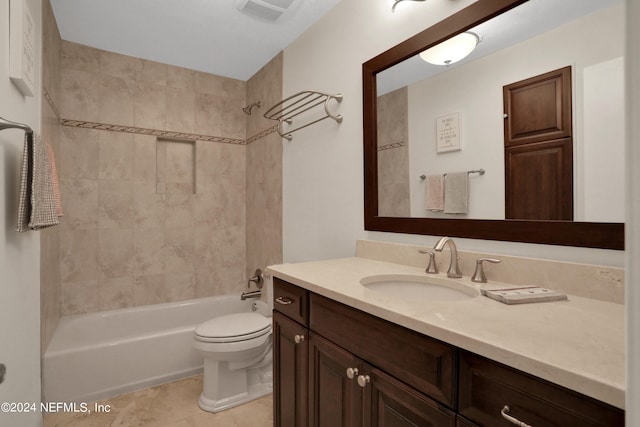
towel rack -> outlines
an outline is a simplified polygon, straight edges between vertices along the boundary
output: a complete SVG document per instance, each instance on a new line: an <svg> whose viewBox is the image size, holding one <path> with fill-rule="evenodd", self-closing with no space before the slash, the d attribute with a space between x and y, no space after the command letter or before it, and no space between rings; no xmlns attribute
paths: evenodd
<svg viewBox="0 0 640 427"><path fill-rule="evenodd" d="M7 120L1 117L0 118L0 130L15 128L24 130L27 133L33 133L33 130L28 126L24 124L19 123Z"/></svg>
<svg viewBox="0 0 640 427"><path fill-rule="evenodd" d="M330 118L334 120L338 123L341 123L343 119L342 115L337 114L332 114L329 109L329 103L332 99L340 103L344 97L340 94L329 94L316 91L310 90L300 92L286 98L269 109L264 115L265 118L278 121L277 131L280 136L290 141L292 140L292 134L297 131L320 121ZM293 126L293 119L303 113L324 104L324 117L322 117L291 129L284 130L284 122L289 126Z"/></svg>
<svg viewBox="0 0 640 427"><path fill-rule="evenodd" d="M467 171L467 175L468 174L478 173L480 175L484 175L485 174L485 170L481 168L482 169L471 170ZM427 176L425 174L421 174L420 177L421 181L423 181L425 180ZM448 173L444 173L443 176L446 176L447 174Z"/></svg>

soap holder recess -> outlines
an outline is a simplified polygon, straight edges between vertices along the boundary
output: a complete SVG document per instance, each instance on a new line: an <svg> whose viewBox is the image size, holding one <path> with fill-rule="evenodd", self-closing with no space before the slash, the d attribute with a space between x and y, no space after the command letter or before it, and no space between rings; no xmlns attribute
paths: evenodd
<svg viewBox="0 0 640 427"><path fill-rule="evenodd" d="M502 289L494 289L490 290L486 289L481 289L481 294L487 297L509 305L542 302L568 300L567 295L562 292L534 286L525 286L521 287Z"/></svg>

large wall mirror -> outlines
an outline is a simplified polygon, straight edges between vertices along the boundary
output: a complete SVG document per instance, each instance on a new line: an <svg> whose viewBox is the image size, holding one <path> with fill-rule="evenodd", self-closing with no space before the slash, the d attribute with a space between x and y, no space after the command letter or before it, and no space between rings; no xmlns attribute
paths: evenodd
<svg viewBox="0 0 640 427"><path fill-rule="evenodd" d="M369 230L614 249L624 249L624 0L481 0L363 64L364 149L365 157L365 228ZM569 110L550 113L550 120L569 122L569 150L565 152L563 161L569 184L564 194L544 189L541 193L571 199L569 219L513 218L506 207L515 188L512 183L514 163L528 170L517 172L530 183L518 191L533 192L551 165L525 154L512 162L505 130L514 126L506 113L505 88L559 70L565 70ZM468 173L465 212L445 212L429 209L427 185L429 178L480 170L484 173ZM458 62L442 65L428 63L420 57L421 53L461 33L472 33L480 40L473 52ZM524 104L525 117L537 117L538 95L534 95L533 106ZM544 88L539 92L557 98L552 85L551 93ZM535 134L533 142L541 141Z"/></svg>

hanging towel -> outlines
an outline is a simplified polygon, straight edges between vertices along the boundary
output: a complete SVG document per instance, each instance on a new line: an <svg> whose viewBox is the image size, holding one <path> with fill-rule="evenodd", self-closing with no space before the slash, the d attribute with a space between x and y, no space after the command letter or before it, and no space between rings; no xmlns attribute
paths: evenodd
<svg viewBox="0 0 640 427"><path fill-rule="evenodd" d="M437 212L442 212L444 209L444 178L442 174L438 174L436 175L428 175L426 178L426 204L425 208L430 211Z"/></svg>
<svg viewBox="0 0 640 427"><path fill-rule="evenodd" d="M46 145L50 170L54 200L56 211L58 218L63 216L60 193L60 188L57 170L55 159L54 152L50 144L46 143Z"/></svg>
<svg viewBox="0 0 640 427"><path fill-rule="evenodd" d="M451 214L468 214L468 172L460 172L458 173L447 173L444 180L444 213Z"/></svg>
<svg viewBox="0 0 640 427"><path fill-rule="evenodd" d="M23 159L18 209L18 217L17 230L21 232L32 230L37 230L59 224L58 215L56 209L49 160L46 146L38 134L34 133L26 133L23 154Z"/></svg>

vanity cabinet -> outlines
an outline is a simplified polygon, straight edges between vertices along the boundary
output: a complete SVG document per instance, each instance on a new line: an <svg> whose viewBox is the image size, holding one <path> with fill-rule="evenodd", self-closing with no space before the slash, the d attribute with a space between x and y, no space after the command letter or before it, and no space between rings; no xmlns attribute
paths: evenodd
<svg viewBox="0 0 640 427"><path fill-rule="evenodd" d="M466 351L461 351L459 362L459 413L470 420L484 426L513 426L514 424L507 421L501 412L531 426L560 427L615 427L624 425L624 411L562 387Z"/></svg>
<svg viewBox="0 0 640 427"><path fill-rule="evenodd" d="M308 321L308 292L276 278L274 278L273 346L274 386L274 427L308 427L308 404L309 376L308 372L309 350L308 338L309 332L307 325Z"/></svg>
<svg viewBox="0 0 640 427"><path fill-rule="evenodd" d="M274 425L278 427L303 426L315 427L360 426L506 427L515 425L503 416L502 412L531 426L540 427L602 426L611 427L624 426L624 411L588 397L403 327L274 278Z"/></svg>

